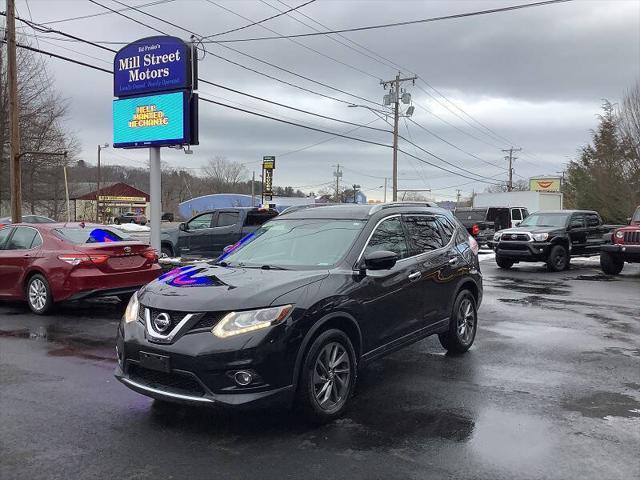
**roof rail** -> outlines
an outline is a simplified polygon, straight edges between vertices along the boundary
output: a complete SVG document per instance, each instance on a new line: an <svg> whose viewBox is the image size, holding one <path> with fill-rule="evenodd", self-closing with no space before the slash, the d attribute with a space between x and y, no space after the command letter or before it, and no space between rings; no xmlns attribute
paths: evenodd
<svg viewBox="0 0 640 480"><path fill-rule="evenodd" d="M384 209L389 208L401 206L412 206L435 207L438 205L432 202L420 201L396 201L394 202L390 202L374 205L369 212L369 215L372 215Z"/></svg>
<svg viewBox="0 0 640 480"><path fill-rule="evenodd" d="M279 215L280 216L291 213L301 210L311 208L322 206L327 206L327 204L304 204L300 205L293 205L289 206L282 211Z"/></svg>

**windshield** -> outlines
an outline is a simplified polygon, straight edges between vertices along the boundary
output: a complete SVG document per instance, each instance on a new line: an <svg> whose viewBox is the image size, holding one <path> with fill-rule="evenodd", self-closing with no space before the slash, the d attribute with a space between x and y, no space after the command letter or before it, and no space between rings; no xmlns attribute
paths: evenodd
<svg viewBox="0 0 640 480"><path fill-rule="evenodd" d="M484 221L486 217L487 213L487 209L477 209L473 210L454 210L454 216L459 219L465 221L465 220L476 221Z"/></svg>
<svg viewBox="0 0 640 480"><path fill-rule="evenodd" d="M353 220L313 219L288 220L274 220L264 225L243 240L241 245L219 258L230 266L236 266L270 268L327 268L333 266L344 256L363 227L366 222Z"/></svg>
<svg viewBox="0 0 640 480"><path fill-rule="evenodd" d="M116 242L129 240L133 240L122 233L116 233L110 229L102 228L74 228L66 227L64 228L56 229L55 232L61 238L75 244L110 242Z"/></svg>
<svg viewBox="0 0 640 480"><path fill-rule="evenodd" d="M554 227L562 227L566 226L570 214L560 213L534 213L529 216L518 225L522 227L527 226Z"/></svg>
<svg viewBox="0 0 640 480"><path fill-rule="evenodd" d="M632 219L633 222L640 222L640 207L638 207L635 212Z"/></svg>

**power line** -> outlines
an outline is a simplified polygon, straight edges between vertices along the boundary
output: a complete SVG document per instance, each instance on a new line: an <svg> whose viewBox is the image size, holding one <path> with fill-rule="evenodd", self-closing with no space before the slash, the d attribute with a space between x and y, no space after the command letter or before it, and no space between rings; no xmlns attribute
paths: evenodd
<svg viewBox="0 0 640 480"><path fill-rule="evenodd" d="M78 20L91 18L110 14L114 12L100 12L98 13L90 14L74 17L67 18L44 22L40 22L44 25L52 24L61 23ZM177 0L158 0L144 4L137 5L136 8L145 8L145 7L168 3L176 1ZM134 7L128 7L118 10L123 11L129 10Z"/></svg>
<svg viewBox="0 0 640 480"><path fill-rule="evenodd" d="M298 38L341 33L361 31L402 26L463 18L475 16L492 14L529 8L569 2L574 0L549 0L545 1L484 10L428 18L368 26L347 28L322 32L310 32L299 34L283 35L260 37L247 38L231 40L207 40L206 43L230 43L293 38Z"/></svg>
<svg viewBox="0 0 640 480"><path fill-rule="evenodd" d="M238 31L244 29L257 25L259 25L265 22L297 10L307 5L316 1L317 0L310 0L305 3L299 5L295 7L292 7L287 10L263 19L258 21L253 21L246 25L218 33L202 37L202 40L215 37Z"/></svg>

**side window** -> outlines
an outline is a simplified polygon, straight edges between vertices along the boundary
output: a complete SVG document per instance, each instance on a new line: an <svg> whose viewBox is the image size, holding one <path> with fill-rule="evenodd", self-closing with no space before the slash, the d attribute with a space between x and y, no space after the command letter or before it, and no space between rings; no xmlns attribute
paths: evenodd
<svg viewBox="0 0 640 480"><path fill-rule="evenodd" d="M188 222L189 230L197 230L211 227L211 223L214 215L213 213L206 213L194 218Z"/></svg>
<svg viewBox="0 0 640 480"><path fill-rule="evenodd" d="M277 216L278 212L274 210L269 210L265 211L249 211L245 220L244 226L259 226L263 224L267 221Z"/></svg>
<svg viewBox="0 0 640 480"><path fill-rule="evenodd" d="M408 215L403 217L408 230L409 238L413 248L418 254L437 249L443 247L443 240L440 233L437 222L434 216L424 215Z"/></svg>
<svg viewBox="0 0 640 480"><path fill-rule="evenodd" d="M409 256L409 250L400 217L394 217L383 221L377 227L370 239L364 253L366 255L373 252L384 250L393 252L397 254L399 259L405 258Z"/></svg>
<svg viewBox="0 0 640 480"><path fill-rule="evenodd" d="M221 212L218 214L217 227L230 226L238 223L239 219L239 212Z"/></svg>
<svg viewBox="0 0 640 480"><path fill-rule="evenodd" d="M448 218L442 216L438 216L437 219L441 229L442 237L443 244L447 245L455 233L455 227Z"/></svg>
<svg viewBox="0 0 640 480"><path fill-rule="evenodd" d="M10 233L12 229L12 227L5 227L7 228L0 229L0 250L3 250L4 248Z"/></svg>
<svg viewBox="0 0 640 480"><path fill-rule="evenodd" d="M596 227L600 225L600 220L597 214L587 214L586 217L587 223L587 227Z"/></svg>
<svg viewBox="0 0 640 480"><path fill-rule="evenodd" d="M515 208L511 210L512 212L512 220L516 221L520 221L523 219L522 214L520 209L516 208Z"/></svg>
<svg viewBox="0 0 640 480"><path fill-rule="evenodd" d="M8 250L23 250L30 249L35 238L37 237L38 233L35 229L27 227L17 227L12 237L11 238L7 247Z"/></svg>
<svg viewBox="0 0 640 480"><path fill-rule="evenodd" d="M573 228L584 228L585 224L584 214L576 214L574 215L573 215L570 222L570 226Z"/></svg>
<svg viewBox="0 0 640 480"><path fill-rule="evenodd" d="M522 209L522 215L523 219L526 219L529 215L529 213L527 209Z"/></svg>

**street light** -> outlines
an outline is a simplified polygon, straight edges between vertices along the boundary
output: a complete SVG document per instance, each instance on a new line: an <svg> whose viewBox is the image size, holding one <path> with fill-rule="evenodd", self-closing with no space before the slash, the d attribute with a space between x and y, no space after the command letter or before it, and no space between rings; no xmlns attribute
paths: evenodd
<svg viewBox="0 0 640 480"><path fill-rule="evenodd" d="M100 202L99 197L101 178L101 150L109 147L108 142L103 144L98 144L97 149L97 179L96 202L96 223L100 222L99 221Z"/></svg>

